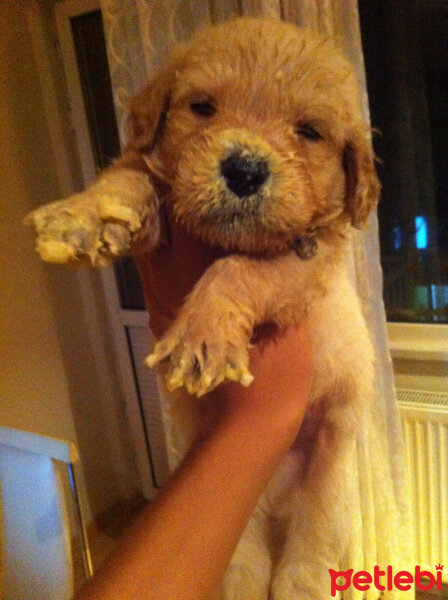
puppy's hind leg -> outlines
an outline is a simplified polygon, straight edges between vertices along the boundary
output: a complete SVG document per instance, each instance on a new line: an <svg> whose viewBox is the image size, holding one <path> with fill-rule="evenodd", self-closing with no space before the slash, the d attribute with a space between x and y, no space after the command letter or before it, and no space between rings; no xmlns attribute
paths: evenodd
<svg viewBox="0 0 448 600"><path fill-rule="evenodd" d="M350 487L352 462L355 455L355 436L353 430L340 428L334 422L323 420L317 431L310 453L310 459L303 479L291 496L285 509L285 516L288 520L285 543L280 561L275 570L271 592L273 600L327 600L330 596L330 578L328 568L339 569L339 559L344 555L350 530L347 498L352 497Z"/></svg>
<svg viewBox="0 0 448 600"><path fill-rule="evenodd" d="M270 555L267 542L267 523L266 516L258 506L251 517L241 537L236 550L222 582L220 600L267 600L272 568Z"/></svg>

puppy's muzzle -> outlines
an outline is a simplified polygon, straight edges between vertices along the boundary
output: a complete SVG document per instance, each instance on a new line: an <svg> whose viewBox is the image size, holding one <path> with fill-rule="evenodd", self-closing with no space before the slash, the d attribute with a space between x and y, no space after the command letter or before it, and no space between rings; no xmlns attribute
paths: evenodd
<svg viewBox="0 0 448 600"><path fill-rule="evenodd" d="M260 157L254 156L244 156L238 152L223 159L220 164L220 170L221 174L225 180L228 189L240 198L250 196L258 192L269 177L269 169L266 161Z"/></svg>

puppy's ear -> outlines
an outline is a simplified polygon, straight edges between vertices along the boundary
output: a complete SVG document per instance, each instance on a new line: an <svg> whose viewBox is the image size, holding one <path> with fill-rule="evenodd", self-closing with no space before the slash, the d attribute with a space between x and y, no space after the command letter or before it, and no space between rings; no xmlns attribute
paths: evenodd
<svg viewBox="0 0 448 600"><path fill-rule="evenodd" d="M166 68L160 71L143 89L137 96L132 99L129 106L130 112L128 127L128 141L127 148L149 153L154 147L163 134L163 130L170 104L170 95L172 88L174 78L172 69Z"/></svg>
<svg viewBox="0 0 448 600"><path fill-rule="evenodd" d="M345 146L343 153L343 163L346 176L346 202L347 210L350 216L352 225L359 229L364 229L367 225L370 212L376 207L379 197L381 186L375 171L373 154L370 142L364 132L359 131L357 132L352 132Z"/></svg>

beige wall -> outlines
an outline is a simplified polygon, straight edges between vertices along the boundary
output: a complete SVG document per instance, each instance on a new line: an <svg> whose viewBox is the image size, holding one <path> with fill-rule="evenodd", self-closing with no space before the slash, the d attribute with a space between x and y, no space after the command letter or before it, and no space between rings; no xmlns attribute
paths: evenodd
<svg viewBox="0 0 448 600"><path fill-rule="evenodd" d="M51 151L43 117L43 109L35 73L35 68L23 10L17 2L1 2L0 7L0 144L1 250L0 255L1 293L0 300L1 424L24 428L77 441L71 412L67 383L50 300L45 269L33 251L32 232L22 226L23 216L35 205L58 196L58 183L53 173Z"/></svg>
<svg viewBox="0 0 448 600"><path fill-rule="evenodd" d="M118 391L115 398L111 399L95 366L94 345L88 326L78 275L62 267L42 264L34 250L33 232L21 225L24 215L37 205L61 197L56 163L54 159L27 19L27 10L39 6L31 0L0 0L0 196L1 200L0 261L0 424L73 440L80 449L87 492L92 513L95 517L115 502L135 493L137 479L132 461L132 446L128 438ZM97 288L99 278L87 274Z"/></svg>

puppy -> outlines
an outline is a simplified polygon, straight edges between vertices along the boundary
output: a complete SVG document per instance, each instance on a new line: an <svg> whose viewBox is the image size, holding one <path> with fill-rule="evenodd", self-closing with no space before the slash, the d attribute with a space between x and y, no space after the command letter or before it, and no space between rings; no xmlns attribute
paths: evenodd
<svg viewBox="0 0 448 600"><path fill-rule="evenodd" d="M224 599L264 600L329 599L329 568L338 569L347 552L350 529L350 477L356 430L372 394L373 366L372 349L356 296L348 278L344 258L352 227L364 228L379 195L367 125L361 115L358 86L350 65L335 48L334 42L278 20L244 18L198 32L188 44L177 49L164 67L131 104L130 138L123 157L82 194L39 208L26 219L38 230L37 249L45 261L104 266L126 251L156 252L161 243L172 243L178 222L204 244L221 250L221 257L206 269L179 310L172 325L155 346L147 362L151 367L164 361L166 385L170 391L178 388L193 415L195 399L227 379L250 385L248 346L255 325L269 321L282 327L299 322L307 314L312 325L315 348L314 380L310 405L298 439L267 488L247 526L224 579L221 592ZM185 412L176 424L187 448L195 429L188 428Z"/></svg>

